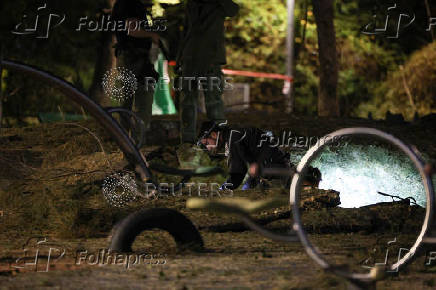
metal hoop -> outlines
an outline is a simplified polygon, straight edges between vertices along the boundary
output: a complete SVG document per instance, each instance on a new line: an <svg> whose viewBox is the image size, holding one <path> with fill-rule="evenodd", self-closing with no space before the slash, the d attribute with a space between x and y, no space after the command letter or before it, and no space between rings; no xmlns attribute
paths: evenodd
<svg viewBox="0 0 436 290"><path fill-rule="evenodd" d="M111 135L117 143L128 159L130 163L135 164L135 169L143 181L152 180L152 173L148 168L144 157L137 149L131 140L115 119L104 110L101 106L96 103L86 95L80 91L71 84L60 78L40 69L31 66L8 60L1 60L1 63L4 69L8 69L22 73L28 74L57 88L71 100L81 106L91 114Z"/></svg>
<svg viewBox="0 0 436 290"><path fill-rule="evenodd" d="M144 135L146 130L144 121L134 112L130 110L124 108L118 107L109 107L111 108L106 108L106 110L109 114L118 113L121 115L126 114L135 119L136 121L139 125L140 129L139 140L137 144L135 144L135 146L138 150L142 147ZM137 142L133 140L133 138L132 137L132 142Z"/></svg>
<svg viewBox="0 0 436 290"><path fill-rule="evenodd" d="M64 80L38 68L28 65L8 60L0 60L0 67L11 70L30 75L52 86L57 88L72 101L82 107L104 127L114 139L127 158L130 164L135 165L135 170L140 177L143 183L151 183L158 187L157 182L153 179L153 175L147 163L145 158L142 154L136 147L134 143L127 133L120 125L110 114L115 112L122 113L126 113L140 121L141 128L144 127L141 119L133 112L120 108L110 108L107 110L96 103L85 94L77 89L70 83ZM181 181L181 183L187 182L192 176L198 175L195 170L186 170L182 171L172 168L164 168L160 171L171 170L175 172L174 174L180 174L184 176ZM178 186L175 190L180 190L182 186ZM143 136L143 129L140 135ZM210 173L215 175L215 172Z"/></svg>
<svg viewBox="0 0 436 290"><path fill-rule="evenodd" d="M425 189L427 206L423 225L421 231L409 252L387 270L398 270L414 260L416 252L434 238L429 237L430 231L434 222L434 208L435 196L434 189L430 175L426 174L424 170L424 163L417 150L411 148L395 137L379 130L371 128L345 128L329 134L322 138L319 144L314 146L308 150L298 165L296 173L293 178L290 190L290 201L292 208L294 220L293 229L297 232L301 242L309 256L324 269L332 272L337 275L352 281L363 282L372 282L376 280L374 273L361 274L348 272L337 268L326 261L318 250L311 244L306 233L303 228L299 207L299 202L301 191L301 183L308 166L319 154L322 148L331 143L337 138L344 136L355 135L370 135L392 143L401 150L411 159L421 175Z"/></svg>

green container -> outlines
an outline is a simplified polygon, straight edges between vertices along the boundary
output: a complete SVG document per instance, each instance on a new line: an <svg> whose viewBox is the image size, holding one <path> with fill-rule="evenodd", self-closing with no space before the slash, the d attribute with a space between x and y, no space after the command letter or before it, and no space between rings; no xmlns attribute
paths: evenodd
<svg viewBox="0 0 436 290"><path fill-rule="evenodd" d="M164 57L162 53L160 53L157 61L155 65L155 70L159 73L160 77L159 81L156 87L154 94L154 98L152 110L153 115L157 115L176 114L176 111L174 103L171 97L170 92L169 86L166 80L168 80L168 75L164 69Z"/></svg>

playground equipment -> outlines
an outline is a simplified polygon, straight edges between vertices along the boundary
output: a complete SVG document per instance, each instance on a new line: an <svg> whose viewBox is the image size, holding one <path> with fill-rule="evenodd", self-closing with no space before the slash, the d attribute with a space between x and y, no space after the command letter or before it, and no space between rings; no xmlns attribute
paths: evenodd
<svg viewBox="0 0 436 290"><path fill-rule="evenodd" d="M427 165L416 148L408 146L394 136L373 128L347 128L336 131L325 136L320 143L309 149L300 162L293 177L290 190L289 203L292 209L293 218L292 233L285 235L276 235L254 223L248 216L256 209L261 209L287 204L282 200L277 200L260 203L248 200L240 200L236 203L227 200L223 201L209 201L202 199L189 199L186 207L193 209L202 209L217 212L237 214L252 229L274 240L281 241L294 241L297 237L304 247L308 255L323 269L348 280L350 286L357 288L375 288L376 282L400 270L413 261L419 252L436 243L436 223L434 214L435 206L435 194L431 176L425 169ZM362 136L366 135L390 142L403 152L411 159L422 178L426 196L426 211L424 221L420 232L415 242L407 254L391 266L381 265L371 268L369 272L365 274L348 272L341 267L330 264L320 252L310 241L303 226L299 204L303 179L310 163L318 156L323 148L338 138L352 135Z"/></svg>
<svg viewBox="0 0 436 290"><path fill-rule="evenodd" d="M71 84L47 72L40 69L13 61L5 60L1 60L1 66L2 68L27 75L43 82L59 90L73 102L80 106L94 118L111 136L121 149L129 163L135 168L135 172L142 183L151 183L158 187L157 181L155 180L143 154L137 149L141 147L141 141L136 143L112 116L112 114L117 113L125 117L132 118L138 123L141 130L141 135L145 133L140 119L134 112L121 108L113 108L115 107L104 108L96 103L84 93L80 91ZM199 176L212 175L222 171L218 168L205 168L193 170L180 170L161 166L153 169L155 170L175 175L183 176L182 180L176 184L182 184L186 182L193 176ZM180 190L180 186L173 190ZM138 139L143 140L143 138Z"/></svg>
<svg viewBox="0 0 436 290"><path fill-rule="evenodd" d="M201 209L238 215L250 228L269 238L279 241L293 242L300 241L305 248L308 255L322 268L348 280L353 287L362 288L373 288L378 280L385 278L392 270L400 270L415 259L418 253L430 245L436 244L435 195L430 173L427 169L430 165L425 163L417 150L405 144L393 136L379 130L368 128L348 128L339 130L329 134L329 138L322 138L320 143L308 150L296 169L291 186L289 200L277 199L253 202L245 199L216 200L192 199L188 201L187 206L192 209ZM301 184L311 160L315 158L322 148L338 138L352 135L367 135L379 138L392 144L402 151L411 159L422 178L426 196L426 207L424 223L416 240L409 252L396 263L387 269L383 267L373 267L367 274L359 274L346 271L334 265L329 264L309 240L301 222L301 214L298 206L301 193ZM49 73L31 66L8 60L2 60L0 67L28 75L57 88L71 100L81 106L104 127L116 142L134 168L141 182L157 184L145 157L138 149L140 145L135 142L112 116L113 112L126 115L140 120L134 113L120 108L112 108L106 109L100 106L69 83ZM111 246L113 250L129 251L135 238L141 231L156 227L168 231L173 235L180 246L185 246L192 243L201 248L203 244L200 234L188 219L176 211L167 209L139 210L117 225ZM262 210L287 204L291 205L294 222L292 226L293 231L286 235L280 235L273 233L257 224L250 218L250 214ZM201 168L194 170L184 170L172 168L161 167L152 169L165 173L182 176L182 184L194 176L202 176L215 174L220 172L220 168Z"/></svg>

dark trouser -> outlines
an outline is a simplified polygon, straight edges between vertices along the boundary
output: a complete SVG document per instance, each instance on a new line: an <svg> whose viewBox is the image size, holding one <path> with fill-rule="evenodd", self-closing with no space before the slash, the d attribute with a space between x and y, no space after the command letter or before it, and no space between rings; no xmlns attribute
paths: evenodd
<svg viewBox="0 0 436 290"><path fill-rule="evenodd" d="M186 142L193 143L197 141L197 116L199 92L198 83L198 77L194 80L186 79L190 76L184 76L182 84L181 116L181 128L182 142ZM222 99L222 95L224 87L224 80L220 65L214 65L205 75L200 77L208 78L202 82L204 84L203 88L199 88L204 92L207 116L209 120L220 122L225 120L224 107Z"/></svg>
<svg viewBox="0 0 436 290"><path fill-rule="evenodd" d="M279 148L275 147L271 148L271 153L270 158L264 161L264 163L263 167L266 168L289 168L292 166L289 159L289 154L279 149ZM272 176L268 177L268 181L273 179L278 180L280 181L280 185L284 187L285 188L289 188L291 176L290 176L284 175L286 176Z"/></svg>
<svg viewBox="0 0 436 290"><path fill-rule="evenodd" d="M131 110L134 105L136 114L144 121L144 123L147 130L149 128L152 114L152 108L154 92L153 82L147 82L151 85L145 85L145 78L153 78L157 81L160 75L154 70L154 65L150 62L149 57L148 50L133 48L121 50L117 60L117 66L126 68L133 72L136 77L138 83L138 87L134 95L135 96L127 96L121 107ZM122 126L127 130L131 129L129 123L122 119Z"/></svg>
<svg viewBox="0 0 436 290"><path fill-rule="evenodd" d="M292 165L289 160L289 155L286 153L275 147L271 148L268 148L264 150L268 150L268 157L262 162L261 166L264 170L264 168L290 168ZM270 181L274 180L278 180L281 186L287 189L289 189L291 176L287 175L282 176L266 176L248 177L248 178L243 186L243 190L254 188L261 182L261 178L266 179ZM231 189L235 189L239 187L246 175L247 168L244 164L244 167L237 171L237 173L230 173L230 177L228 178L227 183L231 183L234 185L227 188ZM257 162L254 160L249 163Z"/></svg>

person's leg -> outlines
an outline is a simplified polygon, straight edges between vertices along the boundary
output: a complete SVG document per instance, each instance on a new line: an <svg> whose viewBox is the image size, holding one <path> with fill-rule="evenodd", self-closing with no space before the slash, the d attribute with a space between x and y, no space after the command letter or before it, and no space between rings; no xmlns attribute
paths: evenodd
<svg viewBox="0 0 436 290"><path fill-rule="evenodd" d="M180 109L181 109L181 133L182 143L195 143L197 140L197 132L196 128L197 124L197 109L198 95L198 91L194 84L196 82L190 82L187 80L182 81L182 97Z"/></svg>
<svg viewBox="0 0 436 290"><path fill-rule="evenodd" d="M158 73L154 70L154 66L148 62L143 62L141 76L143 80L139 82L138 90L135 95L135 109L138 115L143 121L145 125L146 129L149 129L151 120L152 112L152 107L154 96L155 88L154 84L159 85L159 77ZM156 81L149 81L153 79Z"/></svg>
<svg viewBox="0 0 436 290"><path fill-rule="evenodd" d="M119 65L131 71L135 75L138 86L134 94L135 95L126 95L122 107L132 111L134 103L134 109L138 116L144 123L146 129L150 128L150 125L154 92L154 88L153 84L157 84L159 76L148 59L148 52L145 50L137 48L133 48L123 51L119 57L118 67ZM122 120L122 126L131 131L131 123L125 120ZM140 135L139 126L135 126L134 139ZM156 81L151 81L152 78ZM135 140L138 142L141 140Z"/></svg>
<svg viewBox="0 0 436 290"><path fill-rule="evenodd" d="M224 106L222 98L224 87L224 80L222 72L220 65L215 65L211 67L211 70L207 74L208 82L207 86L204 91L207 116L209 120L218 122L225 121Z"/></svg>
<svg viewBox="0 0 436 290"><path fill-rule="evenodd" d="M134 73L131 68L129 64L129 53L126 51L122 51L117 57L117 67L122 67L130 70ZM128 110L132 110L133 106L134 96L129 94L131 93L127 92L127 90L124 94L124 96L123 100L120 104L121 107ZM127 116L122 114L121 116L120 114L120 123L123 128L128 132L131 133L131 126L130 117Z"/></svg>
<svg viewBox="0 0 436 290"><path fill-rule="evenodd" d="M146 143L147 132L150 128L151 119L152 115L152 108L154 92L154 88L147 88L143 85L140 85L135 95L135 102L134 107L137 115L142 121L145 128L141 128L142 124L135 124L135 137L136 142L141 142L144 146ZM142 129L144 130L142 140L139 140L141 133Z"/></svg>
<svg viewBox="0 0 436 290"><path fill-rule="evenodd" d="M289 153L287 153L283 151L276 147L272 148L271 147L271 151L269 161L265 166L265 167L274 168L285 168L290 169L292 166L289 159ZM289 189L292 176L288 176L286 175L284 176L274 176L270 178L275 179L276 179L280 181L280 185L285 189Z"/></svg>

